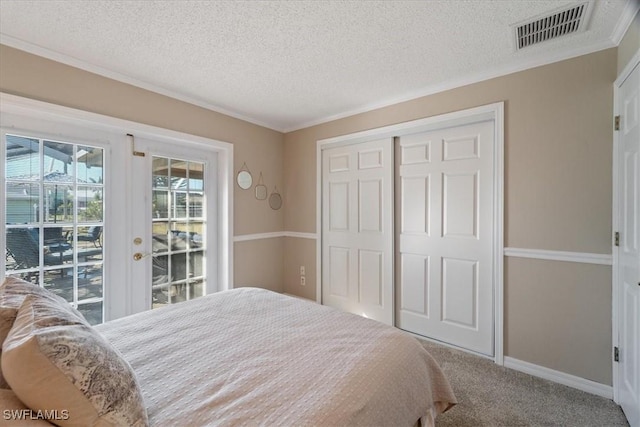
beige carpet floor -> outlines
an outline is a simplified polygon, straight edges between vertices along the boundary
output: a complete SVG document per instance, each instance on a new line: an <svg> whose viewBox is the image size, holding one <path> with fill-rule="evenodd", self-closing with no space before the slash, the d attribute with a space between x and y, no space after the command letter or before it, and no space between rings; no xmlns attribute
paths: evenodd
<svg viewBox="0 0 640 427"><path fill-rule="evenodd" d="M620 407L611 400L594 395L497 365L489 360L427 341L420 341L438 362L450 381L459 403L447 412L439 416L436 421L436 427L522 426L604 427L609 426L629 426Z"/></svg>

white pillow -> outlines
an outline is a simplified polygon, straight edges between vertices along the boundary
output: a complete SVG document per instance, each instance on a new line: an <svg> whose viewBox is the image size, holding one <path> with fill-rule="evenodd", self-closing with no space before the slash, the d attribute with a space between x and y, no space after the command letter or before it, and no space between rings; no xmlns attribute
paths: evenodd
<svg viewBox="0 0 640 427"><path fill-rule="evenodd" d="M19 309L16 319L3 345L1 360L2 371L8 384L22 402L34 411L68 411L68 419L55 421L61 426L148 426L148 419L141 392L132 369L119 353L68 304L36 295L28 295Z"/></svg>
<svg viewBox="0 0 640 427"><path fill-rule="evenodd" d="M65 300L39 286L14 277L6 277L0 288L0 348L5 340L15 320L19 308L27 295L37 295L57 301L61 303L66 303ZM9 387L0 370L0 389L5 389ZM77 316L82 317L79 311Z"/></svg>

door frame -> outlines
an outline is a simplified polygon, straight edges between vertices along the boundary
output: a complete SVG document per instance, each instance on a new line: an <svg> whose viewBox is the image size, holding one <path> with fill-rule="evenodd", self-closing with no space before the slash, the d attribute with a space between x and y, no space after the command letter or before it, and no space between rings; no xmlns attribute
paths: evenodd
<svg viewBox="0 0 640 427"><path fill-rule="evenodd" d="M618 304L620 295L619 276L618 272L619 264L619 258L618 249L613 242L613 233L620 229L619 214L620 216L619 205L622 195L622 189L618 178L621 166L618 161L618 156L620 148L619 136L619 132L613 128L612 189L612 349L619 346L619 332L620 312ZM619 91L623 83L630 75L635 68L640 66L640 48L618 76L613 85L613 117L619 116L620 112L618 106L620 96ZM613 350L612 353L612 367L613 401L619 403L619 394L620 380L618 376L618 366L614 359Z"/></svg>
<svg viewBox="0 0 640 427"><path fill-rule="evenodd" d="M503 280L504 258L504 108L504 102L494 103L406 122L330 138L318 140L316 146L316 233L316 301L322 304L322 193L323 189L322 176L322 150L339 145L355 144L375 139L389 138L481 121L494 120L495 141L493 181L494 201L493 267L494 283L494 360L496 364L504 365L504 284Z"/></svg>
<svg viewBox="0 0 640 427"><path fill-rule="evenodd" d="M131 147L126 134L133 134L146 139L159 139L211 150L217 152L217 216L218 220L217 241L218 265L217 276L218 290L233 289L233 144L225 142L104 115L71 108L6 93L0 91L0 113L13 115L31 120L44 120L53 125L52 129L45 130L49 134L63 134L65 126L91 131L103 133L112 139L110 146L112 164L122 164L121 173L113 177L120 188L124 188L129 180L132 156ZM110 225L109 235L105 234L105 246L109 247L104 255L106 259L123 264L121 268L113 268L115 274L106 279L118 285L116 292L123 293L125 304L118 306L105 307L105 321L112 320L132 313L129 300L131 290L130 275L132 260L129 245L126 250L122 250L122 242L130 241L128 237L133 236L130 217L122 221L113 221ZM123 195L118 203L118 210L126 212L130 207L130 200ZM94 134L89 140L97 140L103 136Z"/></svg>

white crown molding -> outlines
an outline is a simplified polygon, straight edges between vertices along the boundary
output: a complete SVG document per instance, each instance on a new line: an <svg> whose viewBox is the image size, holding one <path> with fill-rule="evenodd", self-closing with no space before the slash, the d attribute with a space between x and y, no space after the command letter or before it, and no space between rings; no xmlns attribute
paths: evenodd
<svg viewBox="0 0 640 427"><path fill-rule="evenodd" d="M504 366L508 368L512 369L574 388L583 391L609 399L613 399L613 387L559 371L506 356L504 358Z"/></svg>
<svg viewBox="0 0 640 427"><path fill-rule="evenodd" d="M525 58L517 62L494 68L492 70L473 73L459 79L449 80L400 97L391 98L377 103L369 104L361 108L303 123L294 127L286 128L282 132L287 133L360 114L375 110L418 99L423 97L469 85L538 67L611 48L617 46L610 40L589 45L581 46L571 50L547 55L542 53L532 58Z"/></svg>
<svg viewBox="0 0 640 427"><path fill-rule="evenodd" d="M566 51L549 54L542 52L531 58L524 58L513 63L497 67L491 70L473 73L458 79L450 80L426 87L414 92L397 97L390 98L355 109L288 127L279 126L272 123L267 123L221 107L211 103L176 92L136 78L95 65L86 62L16 38L5 34L0 33L0 43L21 50L90 72L160 94L247 122L283 133L287 133L402 103L449 90L541 66L592 53L617 46L629 27L640 7L634 0L627 0L622 14L609 40L594 43Z"/></svg>
<svg viewBox="0 0 640 427"><path fill-rule="evenodd" d="M620 18L617 23L612 33L611 38L612 42L617 46L619 45L636 15L640 9L640 3L635 0L627 0L624 8Z"/></svg>
<svg viewBox="0 0 640 427"><path fill-rule="evenodd" d="M612 265L613 261L612 255L606 254L599 254L576 252L554 251L534 249L529 249L506 247L504 250L504 256L511 257L558 261L604 265Z"/></svg>
<svg viewBox="0 0 640 427"><path fill-rule="evenodd" d="M276 131L281 132L283 131L278 127L229 110L199 99L191 97L133 77L96 65L81 60L19 39L2 33L0 33L0 44L1 44L55 61L70 66L143 89L181 101L241 120Z"/></svg>

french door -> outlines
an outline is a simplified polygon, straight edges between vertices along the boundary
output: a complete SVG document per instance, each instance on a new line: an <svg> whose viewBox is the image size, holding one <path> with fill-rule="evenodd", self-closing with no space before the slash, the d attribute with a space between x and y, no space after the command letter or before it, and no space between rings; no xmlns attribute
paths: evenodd
<svg viewBox="0 0 640 427"><path fill-rule="evenodd" d="M7 276L19 277L44 287L65 299L95 324L149 309L195 298L205 294L232 287L232 144L98 115L0 93L0 265L0 283ZM135 141L128 131L137 133Z"/></svg>
<svg viewBox="0 0 640 427"><path fill-rule="evenodd" d="M210 150L181 146L168 142L130 137L136 148L132 162L131 222L132 226L129 243L131 264L133 313L195 298L218 290L216 265L217 181L216 171L217 155Z"/></svg>
<svg viewBox="0 0 640 427"><path fill-rule="evenodd" d="M49 289L72 304L93 324L101 323L104 319L105 277L105 245L103 233L105 228L105 168L108 163L108 149L98 141L85 140L81 137L60 137L32 131L3 130L1 148L3 187L2 196L3 242L2 270L5 275L21 278Z"/></svg>

